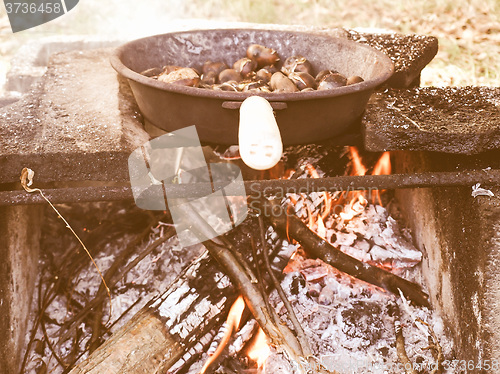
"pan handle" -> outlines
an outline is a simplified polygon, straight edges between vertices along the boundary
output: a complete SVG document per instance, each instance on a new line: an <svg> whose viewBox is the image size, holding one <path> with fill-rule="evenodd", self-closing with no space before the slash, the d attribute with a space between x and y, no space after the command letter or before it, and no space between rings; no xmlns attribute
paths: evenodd
<svg viewBox="0 0 500 374"><path fill-rule="evenodd" d="M243 101L225 101L222 103L222 107L226 109L238 109L240 108ZM274 110L283 110L287 108L287 103L285 102L274 102L270 101L269 103L273 109Z"/></svg>

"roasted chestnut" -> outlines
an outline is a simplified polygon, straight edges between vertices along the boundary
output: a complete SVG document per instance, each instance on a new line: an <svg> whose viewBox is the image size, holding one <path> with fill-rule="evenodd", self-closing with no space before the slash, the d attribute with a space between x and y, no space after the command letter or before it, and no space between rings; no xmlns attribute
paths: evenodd
<svg viewBox="0 0 500 374"><path fill-rule="evenodd" d="M363 82L365 80L362 77L358 76L351 76L347 78L347 80L346 84L349 85Z"/></svg>
<svg viewBox="0 0 500 374"><path fill-rule="evenodd" d="M158 80L167 83L171 83L179 85L197 87L199 83L200 79L198 73L194 69L190 68L181 68L167 73L162 73L158 78Z"/></svg>
<svg viewBox="0 0 500 374"><path fill-rule="evenodd" d="M247 57L251 59L256 61L259 68L268 65L273 65L280 60L278 53L274 50L270 48L257 44L251 44L247 49L246 53Z"/></svg>
<svg viewBox="0 0 500 374"><path fill-rule="evenodd" d="M246 56L236 61L230 69L225 62L207 60L201 68L202 73L200 79L200 74L193 68L185 68L174 65L168 65L161 68L152 68L145 70L140 74L169 83L218 90L239 92L243 91L280 92L284 93L301 91L310 92L316 89L321 90L330 89L363 82L363 78L359 76L351 76L347 78L335 70L329 69L320 71L314 78L312 64L303 55L295 55L287 58L280 70L275 65L280 59L278 53L273 49L257 44L251 44L246 51Z"/></svg>
<svg viewBox="0 0 500 374"><path fill-rule="evenodd" d="M167 65L162 68L162 73L164 74L168 74L174 71L178 70L183 69L183 67L175 65Z"/></svg>
<svg viewBox="0 0 500 374"><path fill-rule="evenodd" d="M203 73L202 77L201 75L201 80L200 84L208 86L210 86L217 83L218 78L218 74L214 71L208 71L207 73Z"/></svg>
<svg viewBox="0 0 500 374"><path fill-rule="evenodd" d="M233 64L233 68L240 73L243 77L247 77L254 73L256 68L257 68L257 62L254 60L245 57L237 61Z"/></svg>
<svg viewBox="0 0 500 374"><path fill-rule="evenodd" d="M253 91L260 90L260 89L264 84L258 81L243 81L245 82L241 82L240 85L241 91L245 92L248 91Z"/></svg>
<svg viewBox="0 0 500 374"><path fill-rule="evenodd" d="M318 83L326 76L330 74L334 74L339 72L335 70L331 70L327 69L328 70L323 70L318 73L315 78Z"/></svg>
<svg viewBox="0 0 500 374"><path fill-rule="evenodd" d="M314 77L309 74L305 72L293 72L288 75L288 79L292 80L299 90L303 90L307 88L310 88L315 89L317 85Z"/></svg>
<svg viewBox="0 0 500 374"><path fill-rule="evenodd" d="M331 74L324 76L318 85L318 90L322 90L338 88L339 87L346 86L347 79L342 75L338 73L333 73L335 74Z"/></svg>
<svg viewBox="0 0 500 374"><path fill-rule="evenodd" d="M234 81L239 82L243 79L240 73L238 72L234 69L226 69L219 73L219 81L220 83L224 83L230 81Z"/></svg>
<svg viewBox="0 0 500 374"><path fill-rule="evenodd" d="M204 64L202 68L202 74L207 74L210 72L214 72L217 76L224 70L230 68L223 62L213 62L209 60L204 63Z"/></svg>
<svg viewBox="0 0 500 374"><path fill-rule="evenodd" d="M272 92L271 88L267 85L266 85L259 87L257 90L261 92L271 93Z"/></svg>
<svg viewBox="0 0 500 374"><path fill-rule="evenodd" d="M281 72L277 72L272 75L270 82L270 87L273 91L274 92L282 92L286 93L291 92L295 92L299 91L299 90L292 80L290 79L282 73Z"/></svg>
<svg viewBox="0 0 500 374"><path fill-rule="evenodd" d="M295 55L297 56L292 56L286 59L284 63L282 68L282 72L288 75L293 72L305 72L312 75L312 65L305 57L300 55Z"/></svg>
<svg viewBox="0 0 500 374"><path fill-rule="evenodd" d="M255 78L258 80L265 82L266 84L269 83L273 73L268 70L269 69L264 68L257 70Z"/></svg>

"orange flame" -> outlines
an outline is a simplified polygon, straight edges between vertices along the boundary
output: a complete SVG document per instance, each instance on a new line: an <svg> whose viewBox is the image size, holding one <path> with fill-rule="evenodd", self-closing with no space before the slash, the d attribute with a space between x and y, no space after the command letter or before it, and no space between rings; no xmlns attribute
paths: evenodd
<svg viewBox="0 0 500 374"><path fill-rule="evenodd" d="M384 152L379 159L375 165L373 170L372 175L387 175L391 174L391 169L390 152ZM377 190L372 191L372 203L376 202L380 205L382 205L380 194L381 191Z"/></svg>
<svg viewBox="0 0 500 374"><path fill-rule="evenodd" d="M208 358L200 372L200 374L204 374L210 366L221 354L228 343L232 335L237 329L240 323L243 312L245 307L245 303L242 296L239 296L237 300L233 304L230 309L227 319L227 329L221 341L216 350L212 356Z"/></svg>
<svg viewBox="0 0 500 374"><path fill-rule="evenodd" d="M317 233L321 238L326 239L327 231L323 220L321 216L322 215L318 215L317 220Z"/></svg>
<svg viewBox="0 0 500 374"><path fill-rule="evenodd" d="M367 203L367 202L364 196L364 192L360 191L353 191L348 194L350 198L349 203L344 207L343 212L340 213L340 217L345 221L350 220L361 213L364 209ZM350 175L366 175L367 170L362 161L357 148L352 146L349 149L351 157L352 169Z"/></svg>
<svg viewBox="0 0 500 374"><path fill-rule="evenodd" d="M358 191L349 194L351 197L349 204L344 207L344 211L340 213L341 218L346 221L351 219L362 212L366 206L368 202L364 196L364 192ZM350 147L350 151L352 166L351 175L366 175L367 169L363 164L358 151L356 147ZM390 174L391 172L390 152L384 152L375 165L373 170L372 175ZM382 206L379 189L374 191L370 191L372 194L372 203L375 204L376 202Z"/></svg>
<svg viewBox="0 0 500 374"><path fill-rule="evenodd" d="M372 175L387 175L391 174L391 169L390 152L384 152L380 157L373 169Z"/></svg>
<svg viewBox="0 0 500 374"><path fill-rule="evenodd" d="M264 333L260 327L255 336L251 346L248 349L247 354L250 359L256 362L259 368L263 367L266 360L269 356L271 352Z"/></svg>
<svg viewBox="0 0 500 374"><path fill-rule="evenodd" d="M314 229L314 222L313 215L311 211L311 210L307 204L306 207L308 215L308 222L307 226L312 230Z"/></svg>
<svg viewBox="0 0 500 374"><path fill-rule="evenodd" d="M351 175L365 175L367 171L367 170L362 161L357 148L352 146L349 148L351 156L351 160L353 169L352 170Z"/></svg>

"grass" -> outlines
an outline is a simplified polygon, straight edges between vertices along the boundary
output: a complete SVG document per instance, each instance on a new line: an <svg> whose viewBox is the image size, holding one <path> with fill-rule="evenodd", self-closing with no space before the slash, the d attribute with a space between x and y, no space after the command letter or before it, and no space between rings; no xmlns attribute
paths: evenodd
<svg viewBox="0 0 500 374"><path fill-rule="evenodd" d="M256 0L226 1L205 0L201 6L195 5L201 12L215 18L232 19L249 22L315 25L331 27L354 27L377 28L392 30L402 33L413 33L437 36L440 43L440 50L435 59L423 73L423 85L483 85L500 86L500 0L440 0L436 1L428 0L403 1L391 0L368 1L364 0L355 0L348 2L336 0L303 0L299 1L285 0L276 1Z"/></svg>
<svg viewBox="0 0 500 374"><path fill-rule="evenodd" d="M481 85L500 86L500 0L416 0L412 1L382 0L377 1L355 0L349 2L337 0L196 0L188 2L177 0L162 1L146 0L139 2L128 0L109 0L105 2L97 0L84 0L69 14L59 19L31 30L12 35L8 26L5 10L0 4L0 78L10 57L22 42L35 37L62 33L95 34L111 34L115 36L135 29L153 33L158 29L153 28L177 19L188 18L265 23L312 25L330 27L350 27L379 28L398 32L431 35L438 37L440 45L438 55L422 73L422 84L442 86L455 85Z"/></svg>

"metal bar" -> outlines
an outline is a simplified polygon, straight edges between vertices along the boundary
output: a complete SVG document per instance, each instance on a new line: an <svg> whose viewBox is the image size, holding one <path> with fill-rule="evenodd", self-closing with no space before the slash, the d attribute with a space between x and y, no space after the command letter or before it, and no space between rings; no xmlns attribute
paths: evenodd
<svg viewBox="0 0 500 374"><path fill-rule="evenodd" d="M431 172L407 174L356 176L341 176L315 179L311 178L296 179L292 180L286 179L244 181L245 188L248 195L257 196L281 196L286 193L306 193L327 191L331 192L361 190L392 189L458 186L471 186L477 183L493 186L500 186L500 169L491 169L489 170L480 170L449 172ZM71 203L99 201L133 200L132 190L130 186L116 187L98 186L100 187L80 187L43 190L44 194L54 203ZM38 193L28 193L23 190L0 191L0 206L7 205L41 204L45 202ZM173 198L189 198L205 196L209 184L203 183L176 185L171 184L165 186L166 195ZM226 196L232 196L232 187L215 183L214 188L219 189L225 187Z"/></svg>
<svg viewBox="0 0 500 374"><path fill-rule="evenodd" d="M45 196L54 204L67 203L93 202L98 201L112 201L129 200L133 199L132 192L130 186L117 187L95 186L77 187L49 189L42 189ZM42 198L38 192L29 193L23 190L17 190L13 191L0 191L0 206L7 205L46 204L46 201Z"/></svg>

